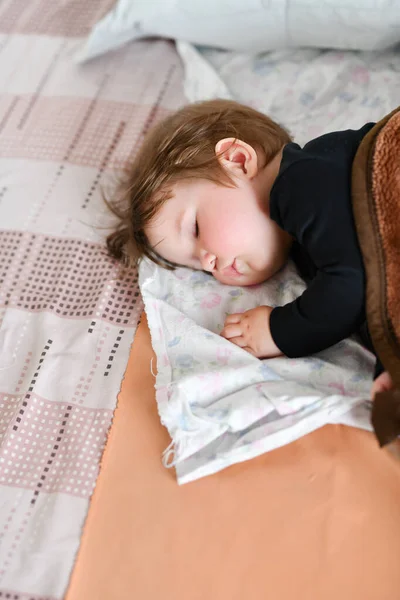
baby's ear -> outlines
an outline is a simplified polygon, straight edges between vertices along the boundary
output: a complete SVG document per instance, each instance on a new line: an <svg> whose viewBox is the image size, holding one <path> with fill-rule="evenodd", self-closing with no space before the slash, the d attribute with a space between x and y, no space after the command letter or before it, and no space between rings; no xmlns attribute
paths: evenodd
<svg viewBox="0 0 400 600"><path fill-rule="evenodd" d="M258 159L256 151L252 146L241 140L233 138L225 138L216 143L215 149L215 153L222 166L230 171L234 175L238 175L243 174L251 180L258 172Z"/></svg>

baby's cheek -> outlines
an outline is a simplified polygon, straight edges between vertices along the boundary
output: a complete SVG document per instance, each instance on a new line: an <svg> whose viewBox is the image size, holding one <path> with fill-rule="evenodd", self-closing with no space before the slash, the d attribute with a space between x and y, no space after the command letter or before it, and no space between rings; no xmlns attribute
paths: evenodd
<svg viewBox="0 0 400 600"><path fill-rule="evenodd" d="M246 234L246 227L243 226L243 221L238 218L230 218L228 217L221 227L219 232L221 236L223 236L227 243L232 243L236 240L237 242L238 236L242 236Z"/></svg>
<svg viewBox="0 0 400 600"><path fill-rule="evenodd" d="M225 222L220 223L219 227L214 226L209 229L207 237L209 242L209 246L213 248L215 253L219 256L224 257L235 258L247 242L247 237L252 236L240 224L235 221L231 222L228 218Z"/></svg>

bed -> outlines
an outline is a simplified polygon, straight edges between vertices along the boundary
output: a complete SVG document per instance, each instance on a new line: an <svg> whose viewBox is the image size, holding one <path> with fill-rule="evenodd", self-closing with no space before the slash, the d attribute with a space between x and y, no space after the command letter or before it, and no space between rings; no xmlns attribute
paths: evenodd
<svg viewBox="0 0 400 600"><path fill-rule="evenodd" d="M397 460L379 448L370 432L341 425L328 425L282 447L180 487L173 469L165 469L160 457L171 441L159 418L154 388L157 365L135 270L126 270L107 256L103 242L111 221L102 199L136 151L146 130L165 114L200 94L226 93L268 111L275 98L267 97L268 75L281 81L280 93L292 99L292 128L307 114L307 126L323 127L324 97L333 86L337 93L337 112L346 124L351 117L375 119L398 98L397 54L363 55L306 51L294 61L290 53L259 58L181 47L179 55L173 42L158 39L138 41L81 65L74 60L91 26L111 7L111 0L46 2L7 0L0 6L0 71L3 77L0 104L1 325L0 406L0 597L21 600L172 598L330 598L385 600L396 596L399 585L400 473ZM319 94L293 97L294 82L300 68ZM207 71L206 88L200 89L195 75L200 63ZM326 63L331 67L324 87L318 74L326 71ZM313 101L321 119L312 121ZM247 86L237 86L238 73Z"/></svg>
<svg viewBox="0 0 400 600"><path fill-rule="evenodd" d="M289 445L184 486L177 486L174 474L161 465L160 456L170 439L159 421L154 396L154 379L148 364L153 356L147 322L143 319L136 334L96 487L67 596L67 600L98 600L142 598L240 600L244 598L261 599L270 598L306 600L315 599L376 600L396 597L400 578L398 567L400 544L398 533L400 480L397 459L379 450L371 433L339 425L328 425Z"/></svg>

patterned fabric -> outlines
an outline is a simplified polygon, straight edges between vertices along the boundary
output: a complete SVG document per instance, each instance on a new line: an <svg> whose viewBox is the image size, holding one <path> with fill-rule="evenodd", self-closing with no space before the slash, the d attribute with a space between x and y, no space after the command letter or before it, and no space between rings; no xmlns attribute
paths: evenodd
<svg viewBox="0 0 400 600"><path fill-rule="evenodd" d="M200 49L180 41L178 47L185 65L185 92L191 102L218 95L244 102L267 114L286 127L301 145L322 134L349 128L359 128L369 121L378 121L398 105L400 95L399 58L400 52L398 48L379 52L347 52L310 49L287 49L256 55L248 55L205 48Z"/></svg>
<svg viewBox="0 0 400 600"><path fill-rule="evenodd" d="M179 269L171 273L146 260L140 264L140 283L158 366L156 394L161 420L168 429L173 441L164 454L164 465L175 466L179 484L187 483L284 445L328 423L341 423L369 429L370 411L368 400L375 358L354 339L347 339L324 351L310 357L291 359L283 357L261 361L219 335L227 314L247 310L262 304L273 306L282 305L295 299L304 289L304 283L291 264L267 282L247 288L224 286L205 273Z"/></svg>
<svg viewBox="0 0 400 600"><path fill-rule="evenodd" d="M0 598L19 600L55 600L64 597L99 468L100 461L136 326L142 309L136 271L123 269L106 255L104 239L111 221L102 199L102 190L110 191L118 174L133 154L150 124L183 102L180 63L172 44L165 42L141 42L86 65L78 66L74 60L90 27L111 6L111 0L65 0L51 3L47 0L3 0L0 7L0 349Z"/></svg>

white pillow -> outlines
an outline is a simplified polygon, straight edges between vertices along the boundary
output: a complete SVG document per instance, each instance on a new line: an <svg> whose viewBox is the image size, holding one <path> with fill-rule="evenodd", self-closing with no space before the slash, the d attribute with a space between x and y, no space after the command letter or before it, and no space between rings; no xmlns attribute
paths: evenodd
<svg viewBox="0 0 400 600"><path fill-rule="evenodd" d="M241 51L256 52L296 46L368 50L385 48L400 41L400 0L118 0L115 7L93 28L79 60L88 59L120 46L129 41L151 36L172 38L197 44Z"/></svg>

